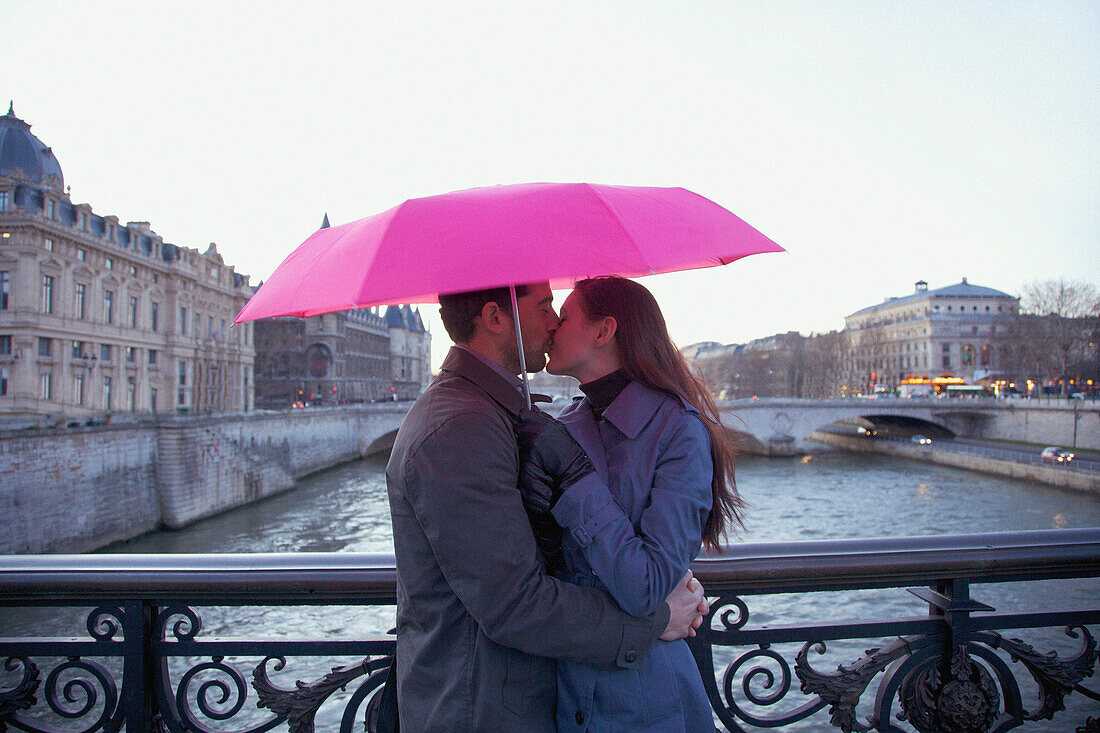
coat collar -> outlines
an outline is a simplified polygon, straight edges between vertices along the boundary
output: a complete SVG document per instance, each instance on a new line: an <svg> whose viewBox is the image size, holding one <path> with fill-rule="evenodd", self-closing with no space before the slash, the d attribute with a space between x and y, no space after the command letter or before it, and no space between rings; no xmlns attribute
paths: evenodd
<svg viewBox="0 0 1100 733"><path fill-rule="evenodd" d="M611 423L629 439L635 439L656 413L668 395L664 392L652 389L633 380L603 412L603 419Z"/></svg>
<svg viewBox="0 0 1100 733"><path fill-rule="evenodd" d="M441 371L450 373L466 380L478 387L503 408L516 417L525 406L524 396L504 377L467 350L455 347L451 347L441 367Z"/></svg>

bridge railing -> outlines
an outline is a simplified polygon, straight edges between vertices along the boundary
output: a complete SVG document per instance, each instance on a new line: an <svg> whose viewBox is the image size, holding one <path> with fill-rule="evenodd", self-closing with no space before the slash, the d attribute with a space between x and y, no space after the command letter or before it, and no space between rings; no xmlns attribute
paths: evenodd
<svg viewBox="0 0 1100 733"><path fill-rule="evenodd" d="M817 730L829 725L844 731L1002 731L1026 721L1054 720L1047 730L1097 730L1100 695L1083 683L1096 668L1097 646L1089 627L1100 622L1100 594L1093 579L1100 575L1100 528L955 536L738 545L692 566L712 598L712 609L699 635L690 641L719 726L736 731L775 728ZM30 731L347 731L368 729L395 643L385 630L392 622L396 575L392 556L333 553L288 554L8 556L0 560L0 727ZM1086 584L1083 594L1046 592L1043 604L1017 590L1035 584ZM1031 607L996 610L982 600L1014 604L1026 596ZM874 602L837 600L850 594L875 594ZM355 627L355 618L373 612L368 632Z"/></svg>

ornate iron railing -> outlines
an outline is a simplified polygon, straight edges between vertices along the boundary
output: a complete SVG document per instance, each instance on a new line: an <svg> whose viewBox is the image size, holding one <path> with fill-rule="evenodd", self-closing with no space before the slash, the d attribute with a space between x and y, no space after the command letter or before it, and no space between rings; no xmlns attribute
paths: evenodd
<svg viewBox="0 0 1100 733"><path fill-rule="evenodd" d="M742 545L693 566L714 601L707 622L691 643L719 725L735 731L782 727L795 730L892 731L999 731L1061 715L1047 730L1100 730L1100 695L1081 683L1095 671L1098 647L1088 627L1100 622L1100 593L1093 593L1100 570L1100 529L935 537ZM393 606L396 576L392 555L304 554L6 556L0 564L0 730L51 731L347 731L368 729L395 643L380 624L370 638L334 638L308 630L304 639L288 638L287 629L262 627L267 637L230 638L231 627L205 635L203 617L217 609L281 609L283 619L314 609L329 619L348 614L337 607ZM1000 612L970 596L973 589L1012 600L1023 584L1084 583L1077 604L1051 591L1038 608ZM343 657L353 661L309 680L281 684L277 678ZM1054 627L1070 649L1049 649L1000 633L1021 630L1049 641ZM873 601L845 605L844 593L877 594ZM858 609L856 619L822 618L845 609ZM1060 714L1071 692L1078 708ZM861 653L865 640L881 640L878 646ZM908 597L919 612L903 608Z"/></svg>

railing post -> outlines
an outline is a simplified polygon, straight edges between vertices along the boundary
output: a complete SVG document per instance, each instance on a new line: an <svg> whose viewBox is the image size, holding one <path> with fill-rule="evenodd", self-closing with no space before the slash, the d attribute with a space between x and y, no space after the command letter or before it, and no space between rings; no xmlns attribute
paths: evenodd
<svg viewBox="0 0 1100 733"><path fill-rule="evenodd" d="M140 601L130 601L123 605L124 654L123 684L122 703L125 709L126 731L153 731L153 719L156 711L155 690L153 675L155 667L152 651L152 632L156 609Z"/></svg>

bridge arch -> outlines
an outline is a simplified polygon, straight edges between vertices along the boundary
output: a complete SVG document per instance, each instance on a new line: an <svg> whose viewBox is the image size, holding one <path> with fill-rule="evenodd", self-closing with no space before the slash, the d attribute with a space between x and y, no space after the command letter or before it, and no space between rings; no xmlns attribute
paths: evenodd
<svg viewBox="0 0 1100 733"><path fill-rule="evenodd" d="M785 442L792 451L809 449L805 439L814 431L838 422L848 421L873 425L891 426L943 438L980 432L971 428L994 418L994 407L975 401L966 401L898 398L877 400L857 399L814 400L807 399L765 398L752 400L724 401L719 406L724 424L728 429L750 435L772 453L780 452L772 448Z"/></svg>

